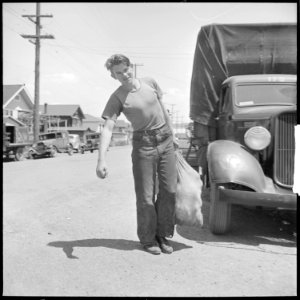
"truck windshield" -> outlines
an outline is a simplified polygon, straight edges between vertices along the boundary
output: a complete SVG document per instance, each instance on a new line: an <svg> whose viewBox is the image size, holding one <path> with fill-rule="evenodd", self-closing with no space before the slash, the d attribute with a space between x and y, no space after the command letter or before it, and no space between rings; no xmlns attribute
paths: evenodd
<svg viewBox="0 0 300 300"><path fill-rule="evenodd" d="M256 85L252 84L250 85L238 85L235 92L236 100L236 104L239 106L245 106L268 105L296 105L296 85L294 84L259 84Z"/></svg>

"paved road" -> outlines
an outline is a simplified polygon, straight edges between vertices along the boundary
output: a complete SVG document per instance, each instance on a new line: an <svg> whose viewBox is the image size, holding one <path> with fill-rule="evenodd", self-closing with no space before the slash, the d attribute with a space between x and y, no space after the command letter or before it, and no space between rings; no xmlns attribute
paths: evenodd
<svg viewBox="0 0 300 300"><path fill-rule="evenodd" d="M110 168L109 177L102 181L95 176L97 153L75 154L71 156L60 154L54 158L17 162L8 162L3 164L3 295L8 296L184 296L192 297L200 296L291 296L296 295L296 249L295 226L275 218L269 213L236 207L233 212L233 223L231 233L225 236L215 236L210 233L207 226L209 203L205 201L203 207L205 225L203 229L177 226L172 242L175 252L170 255L163 254L156 256L144 252L141 248L136 235L135 199L130 157L131 147L112 147L107 155Z"/></svg>

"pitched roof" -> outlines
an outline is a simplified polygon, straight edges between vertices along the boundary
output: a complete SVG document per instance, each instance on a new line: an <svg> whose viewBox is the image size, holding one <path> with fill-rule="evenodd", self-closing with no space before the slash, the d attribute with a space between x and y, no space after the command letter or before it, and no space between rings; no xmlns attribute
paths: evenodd
<svg viewBox="0 0 300 300"><path fill-rule="evenodd" d="M19 125L24 126L25 126L25 124L19 120L18 120L11 116L5 116L7 117L3 117L3 123L4 123L8 126L16 126L14 125L21 126Z"/></svg>
<svg viewBox="0 0 300 300"><path fill-rule="evenodd" d="M89 114L83 114L85 115L85 119L84 122L97 122L104 123L104 119L102 118L93 116Z"/></svg>
<svg viewBox="0 0 300 300"><path fill-rule="evenodd" d="M4 108L9 105L10 102L14 100L17 95L21 94L23 99L30 109L33 109L34 105L32 100L26 88L25 89L25 84L16 84L14 85L3 85L3 108Z"/></svg>
<svg viewBox="0 0 300 300"><path fill-rule="evenodd" d="M81 131L83 132L88 130L90 128L88 127L57 127L53 126L48 130L51 131L58 131L62 130L71 131Z"/></svg>
<svg viewBox="0 0 300 300"><path fill-rule="evenodd" d="M20 84L16 85L3 85L3 105L7 103L10 99L20 91L24 86L23 84Z"/></svg>
<svg viewBox="0 0 300 300"><path fill-rule="evenodd" d="M47 104L47 111L46 115L57 116L73 116L79 109L79 114L81 114L83 118L85 118L83 113L79 105L75 105L71 104L70 105L60 104ZM44 113L44 105L40 105L39 110L43 115Z"/></svg>
<svg viewBox="0 0 300 300"><path fill-rule="evenodd" d="M105 122L105 120L104 119L100 117L96 117L89 114L85 114L86 119L83 121L87 122L92 121L96 121ZM126 127L130 125L129 123L124 120L121 119L117 119L116 122L117 125L121 127Z"/></svg>

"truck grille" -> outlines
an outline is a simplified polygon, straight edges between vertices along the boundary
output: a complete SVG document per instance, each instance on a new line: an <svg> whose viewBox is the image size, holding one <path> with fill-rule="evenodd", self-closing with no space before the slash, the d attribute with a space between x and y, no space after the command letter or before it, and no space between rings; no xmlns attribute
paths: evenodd
<svg viewBox="0 0 300 300"><path fill-rule="evenodd" d="M278 115L275 121L275 132L274 155L274 179L277 184L286 187L292 188L294 180L294 166L295 144L294 127L296 124L296 113L285 113Z"/></svg>

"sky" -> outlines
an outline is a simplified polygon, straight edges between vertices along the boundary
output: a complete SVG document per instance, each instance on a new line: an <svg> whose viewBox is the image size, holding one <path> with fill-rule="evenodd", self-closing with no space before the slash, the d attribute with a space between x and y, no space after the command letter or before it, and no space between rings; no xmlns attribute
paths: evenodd
<svg viewBox="0 0 300 300"><path fill-rule="evenodd" d="M259 2L206 2L190 3L184 2L154 3L97 3L69 2L61 3L41 2L41 15L52 15L52 17L41 18L41 35L53 35L55 39L42 39L40 53L40 104L78 104L85 114L100 117L107 101L114 90L119 86L119 82L111 78L104 65L107 58L116 53L122 53L129 57L133 64L137 64L137 77L149 76L155 79L164 92L163 102L178 120L189 120L189 96L194 52L198 33L201 27L213 23L297 23L297 3ZM22 15L36 15L36 3L31 2L19 3L2 3L3 45L3 84L23 84L34 102L35 45L20 34L35 34L35 24Z"/></svg>

